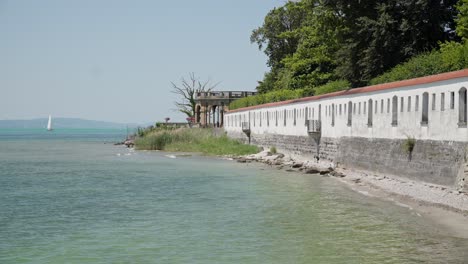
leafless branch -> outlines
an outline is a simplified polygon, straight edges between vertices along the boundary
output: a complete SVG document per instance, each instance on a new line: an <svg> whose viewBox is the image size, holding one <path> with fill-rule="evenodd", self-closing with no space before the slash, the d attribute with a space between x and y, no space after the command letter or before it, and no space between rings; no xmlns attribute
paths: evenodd
<svg viewBox="0 0 468 264"><path fill-rule="evenodd" d="M195 73L191 71L187 80L184 76L180 80L180 86L173 82L171 82L172 88L171 92L180 96L181 98L179 102L175 102L176 110L185 114L190 117L194 116L196 104L195 100L197 93L202 92L207 92L211 91L217 87L220 83L211 84L211 80L209 79L206 81L200 81L198 77L196 77Z"/></svg>

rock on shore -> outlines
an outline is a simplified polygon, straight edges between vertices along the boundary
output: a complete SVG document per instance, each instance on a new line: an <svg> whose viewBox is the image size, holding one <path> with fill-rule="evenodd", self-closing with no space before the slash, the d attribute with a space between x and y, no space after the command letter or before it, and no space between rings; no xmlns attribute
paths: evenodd
<svg viewBox="0 0 468 264"><path fill-rule="evenodd" d="M335 171L333 165L333 164L320 163L316 161L299 161L286 156L281 153L276 153L274 154L266 150L255 154L244 156L232 156L228 157L236 160L240 163L260 162L271 166L275 166L281 169L285 169L288 171L301 171L307 174L313 174L328 175L338 177L344 177L344 174Z"/></svg>

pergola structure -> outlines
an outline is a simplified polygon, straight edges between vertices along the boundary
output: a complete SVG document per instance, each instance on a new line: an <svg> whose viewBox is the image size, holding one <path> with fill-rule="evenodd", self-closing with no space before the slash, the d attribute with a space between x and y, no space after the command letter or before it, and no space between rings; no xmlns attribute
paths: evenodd
<svg viewBox="0 0 468 264"><path fill-rule="evenodd" d="M228 109L230 103L234 100L249 96L252 96L256 94L256 92L241 91L212 91L208 92L201 92L197 93L195 101L196 101L195 116L195 123L200 125L202 127L223 127L224 123L224 114Z"/></svg>

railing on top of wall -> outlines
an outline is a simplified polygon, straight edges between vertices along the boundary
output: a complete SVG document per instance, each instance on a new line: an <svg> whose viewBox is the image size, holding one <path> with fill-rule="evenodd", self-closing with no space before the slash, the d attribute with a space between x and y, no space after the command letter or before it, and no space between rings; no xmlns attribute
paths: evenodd
<svg viewBox="0 0 468 264"><path fill-rule="evenodd" d="M248 122L243 122L241 123L242 131L245 132L250 132L250 123Z"/></svg>
<svg viewBox="0 0 468 264"><path fill-rule="evenodd" d="M307 132L311 134L316 133L320 133L321 131L321 121L319 120L307 120L306 122L307 128Z"/></svg>

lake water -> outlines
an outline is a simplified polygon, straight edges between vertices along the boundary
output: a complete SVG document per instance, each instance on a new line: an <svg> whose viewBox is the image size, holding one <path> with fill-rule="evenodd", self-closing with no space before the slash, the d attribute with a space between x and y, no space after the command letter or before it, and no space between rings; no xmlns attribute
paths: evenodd
<svg viewBox="0 0 468 264"><path fill-rule="evenodd" d="M125 131L99 130L59 130L49 133L38 130L0 130L0 263L329 263L468 263L468 239L452 237L426 219L418 216L414 211L356 193L333 179L312 175L303 175L270 169L254 164L241 164L220 159L195 156L172 158L161 152L136 152L109 143L123 138Z"/></svg>

